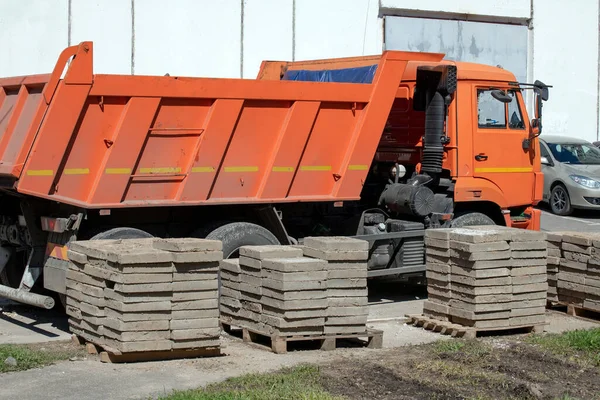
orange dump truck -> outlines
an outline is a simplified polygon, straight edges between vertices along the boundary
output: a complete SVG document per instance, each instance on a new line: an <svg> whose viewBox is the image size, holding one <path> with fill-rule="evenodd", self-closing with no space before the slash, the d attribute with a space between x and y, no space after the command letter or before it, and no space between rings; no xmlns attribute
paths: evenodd
<svg viewBox="0 0 600 400"><path fill-rule="evenodd" d="M87 42L63 50L51 75L0 78L0 243L1 296L41 307L54 307L53 291L64 299L67 245L71 240L152 237L205 237L222 240L226 256L234 256L242 244L294 244L311 235L342 235L362 238L371 242L369 276L414 274L424 272L424 229L491 223L528 229L539 229L539 212L532 208L542 197L543 178L540 171L537 136L541 128L541 103L548 98L548 87L539 82L533 85L518 84L512 73L496 67L443 60L443 54L388 51L379 56L295 62L264 62L256 80L192 78L168 76L126 76L93 74L93 43ZM537 107L535 119L529 121L521 92L526 89L534 90Z"/></svg>

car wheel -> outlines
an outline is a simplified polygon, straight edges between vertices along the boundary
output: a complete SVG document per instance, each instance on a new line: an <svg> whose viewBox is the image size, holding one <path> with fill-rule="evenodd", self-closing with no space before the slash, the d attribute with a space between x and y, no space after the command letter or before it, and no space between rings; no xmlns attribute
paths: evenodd
<svg viewBox="0 0 600 400"><path fill-rule="evenodd" d="M573 211L571 204L569 195L567 189L562 184L558 184L552 189L550 199L550 204L551 210L554 214L564 216L570 215Z"/></svg>

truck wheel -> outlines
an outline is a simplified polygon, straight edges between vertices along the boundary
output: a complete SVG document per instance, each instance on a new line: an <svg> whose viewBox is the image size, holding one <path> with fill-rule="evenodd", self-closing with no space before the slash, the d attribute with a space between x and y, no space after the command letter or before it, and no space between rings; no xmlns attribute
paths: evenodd
<svg viewBox="0 0 600 400"><path fill-rule="evenodd" d="M494 221L491 218L484 214L476 212L472 212L461 215L452 220L451 225L452 228L458 228L471 226L490 225L496 225Z"/></svg>
<svg viewBox="0 0 600 400"><path fill-rule="evenodd" d="M558 184L551 190L550 201L550 206L553 213L557 215L563 216L567 216L573 213L573 209L571 205L569 194L567 190L562 184Z"/></svg>
<svg viewBox="0 0 600 400"><path fill-rule="evenodd" d="M239 248L246 245L279 245L280 243L276 237L267 229L255 224L243 222L237 222L224 225L216 229L206 236L206 239L213 240L220 240L223 244L223 252L224 258L235 258L239 256Z"/></svg>
<svg viewBox="0 0 600 400"><path fill-rule="evenodd" d="M115 228L98 234L92 237L90 240L105 240L128 239L137 239L152 238L153 235L141 230L134 228L122 227L124 228Z"/></svg>

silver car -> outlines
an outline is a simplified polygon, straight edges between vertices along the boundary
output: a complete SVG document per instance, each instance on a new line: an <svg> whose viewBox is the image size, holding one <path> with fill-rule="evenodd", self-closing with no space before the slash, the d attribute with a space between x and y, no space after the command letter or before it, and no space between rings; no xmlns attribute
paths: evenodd
<svg viewBox="0 0 600 400"><path fill-rule="evenodd" d="M544 135L540 137L542 171L544 175L544 185L543 200L549 204L553 213L559 215L570 215L574 209L600 209L600 150L589 141L562 136Z"/></svg>

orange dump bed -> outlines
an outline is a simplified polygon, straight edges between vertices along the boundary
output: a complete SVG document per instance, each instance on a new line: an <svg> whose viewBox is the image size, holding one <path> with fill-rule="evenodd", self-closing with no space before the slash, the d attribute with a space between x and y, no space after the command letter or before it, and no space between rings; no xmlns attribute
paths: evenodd
<svg viewBox="0 0 600 400"><path fill-rule="evenodd" d="M93 75L92 42L85 42L63 51L52 74L0 79L0 176L20 193L89 208L120 207L151 205L248 203L306 201L330 201L358 199L408 61L440 61L441 54L386 52L380 57L363 59L378 65L372 84L281 81L262 70L264 78L255 80L191 78L163 76Z"/></svg>

